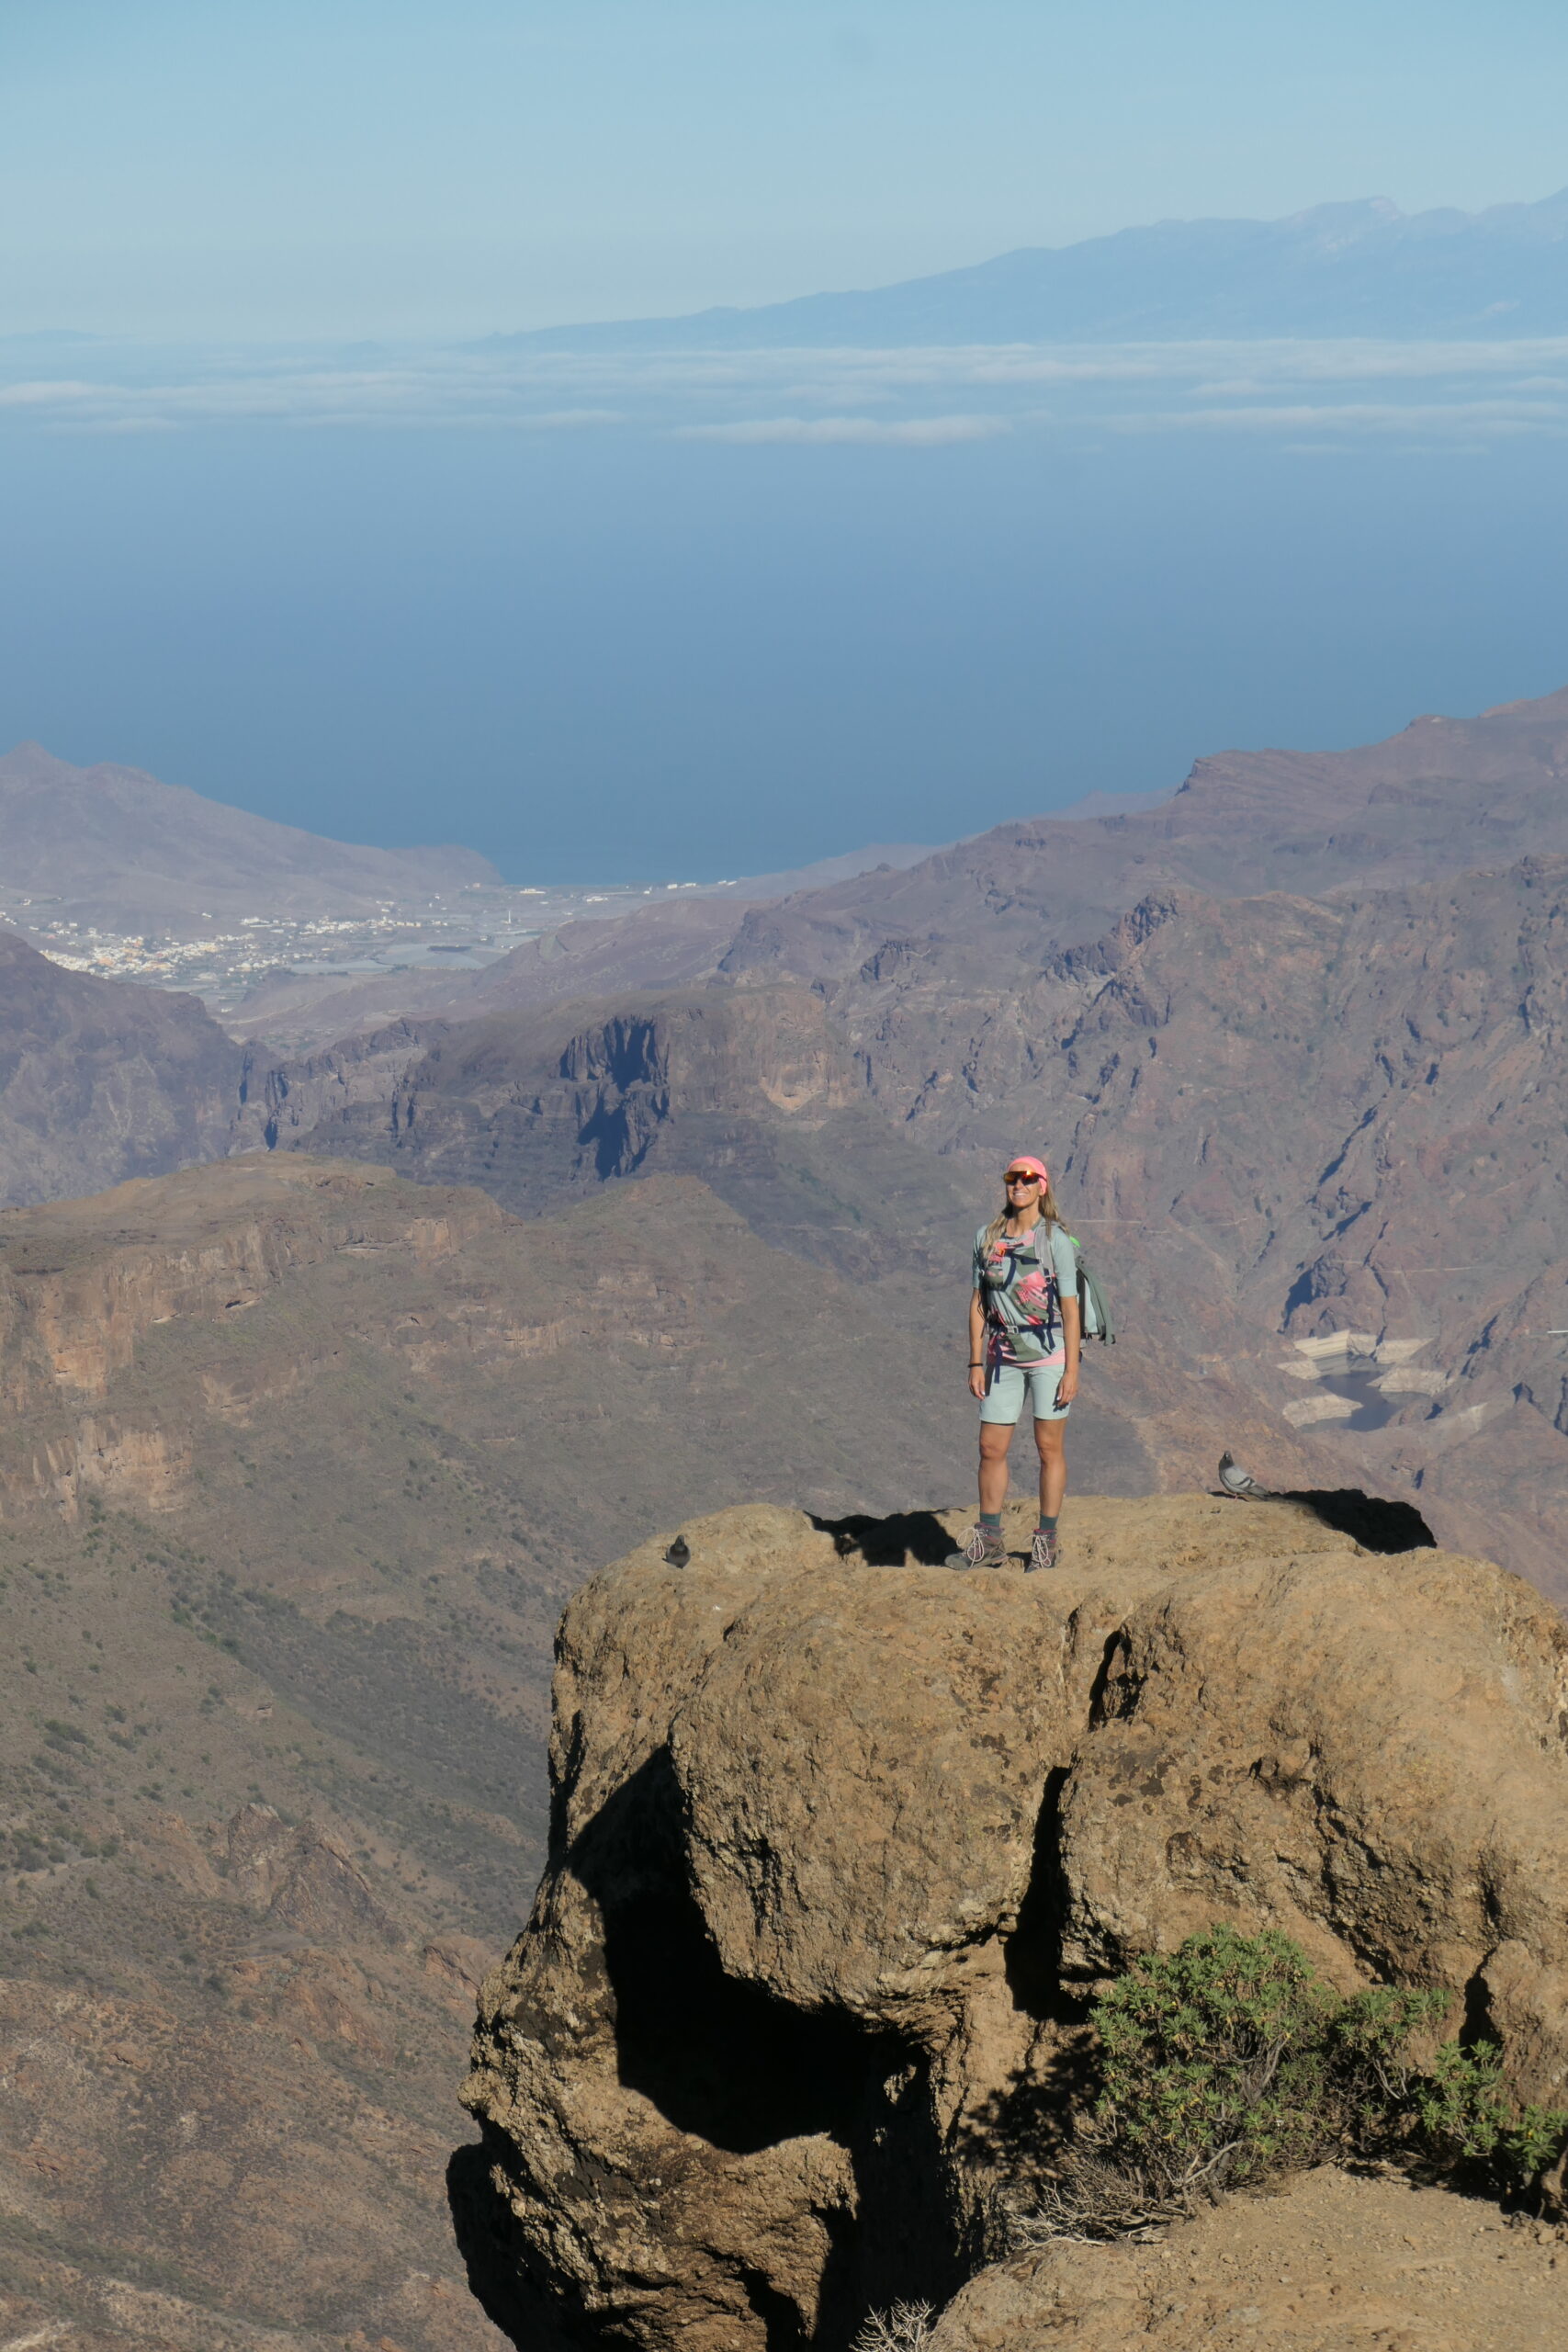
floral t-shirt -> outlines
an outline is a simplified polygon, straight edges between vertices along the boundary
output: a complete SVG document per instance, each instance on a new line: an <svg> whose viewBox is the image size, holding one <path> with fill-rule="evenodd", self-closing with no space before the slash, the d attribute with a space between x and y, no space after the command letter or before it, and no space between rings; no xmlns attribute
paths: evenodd
<svg viewBox="0 0 1568 2352"><path fill-rule="evenodd" d="M989 1328L999 1327L999 1354L1002 1363L1058 1365L1066 1360L1060 1299L1077 1299L1077 1250L1062 1227L1041 1218L1029 1233L990 1239L987 1226L976 1231L973 1255L974 1286L980 1294Z"/></svg>

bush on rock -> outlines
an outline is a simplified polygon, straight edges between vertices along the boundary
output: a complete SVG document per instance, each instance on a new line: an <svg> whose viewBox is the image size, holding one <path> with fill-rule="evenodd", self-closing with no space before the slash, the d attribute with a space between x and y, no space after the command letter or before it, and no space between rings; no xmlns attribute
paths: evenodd
<svg viewBox="0 0 1568 2352"><path fill-rule="evenodd" d="M1439 2025L1451 1997L1440 1990L1378 1985L1342 1999L1316 1973L1299 1945L1274 1930L1248 1936L1223 1924L1188 1938L1175 1952L1143 1957L1094 2001L1100 2087L1090 2115L1032 2211L1015 2215L1009 2233L1015 2242L1140 2235L1226 2189L1257 2185L1337 2157L1401 2155L1447 2174L1481 2171L1499 2191L1529 2189L1568 2142L1568 2113L1533 2106L1516 2112L1501 2082L1501 2055L1493 2045L1443 2042L1422 2066L1416 2052Z"/></svg>

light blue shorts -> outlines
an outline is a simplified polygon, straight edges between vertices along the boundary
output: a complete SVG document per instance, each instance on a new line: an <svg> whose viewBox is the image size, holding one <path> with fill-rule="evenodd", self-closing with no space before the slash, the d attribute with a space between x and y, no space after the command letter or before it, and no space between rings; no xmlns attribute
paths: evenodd
<svg viewBox="0 0 1568 2352"><path fill-rule="evenodd" d="M988 1392L980 1404L980 1420L986 1423L1017 1425L1027 1398L1035 1419L1062 1420L1070 1413L1070 1403L1057 1403L1058 1385L1066 1367L1064 1360L1027 1367L1004 1363L996 1369Z"/></svg>

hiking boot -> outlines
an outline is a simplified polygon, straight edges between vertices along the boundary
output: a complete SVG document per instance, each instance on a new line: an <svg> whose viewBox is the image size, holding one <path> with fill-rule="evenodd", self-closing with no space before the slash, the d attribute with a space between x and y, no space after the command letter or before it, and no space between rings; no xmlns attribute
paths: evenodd
<svg viewBox="0 0 1568 2352"><path fill-rule="evenodd" d="M1059 1564L1060 1549L1058 1539L1055 1534L1042 1527L1037 1527L1032 1539L1030 1559L1026 1565L1025 1573L1054 1568Z"/></svg>
<svg viewBox="0 0 1568 2352"><path fill-rule="evenodd" d="M976 1526L964 1550L949 1555L946 1565L954 1570L988 1566L1005 1566L1008 1558L1002 1532L979 1523Z"/></svg>

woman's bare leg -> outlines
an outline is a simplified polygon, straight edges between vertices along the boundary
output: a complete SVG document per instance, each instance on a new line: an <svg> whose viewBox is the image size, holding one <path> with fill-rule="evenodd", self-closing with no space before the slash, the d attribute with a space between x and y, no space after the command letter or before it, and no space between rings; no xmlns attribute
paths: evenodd
<svg viewBox="0 0 1568 2352"><path fill-rule="evenodd" d="M1035 1419L1034 1424L1035 1438L1040 1462L1040 1512L1042 1517L1055 1520L1060 1513L1066 1488L1066 1467L1065 1454L1066 1420Z"/></svg>
<svg viewBox="0 0 1568 2352"><path fill-rule="evenodd" d="M980 1425L978 1486L979 1508L982 1512L999 1513L1005 1506L1009 1485L1008 1454L1015 1425L983 1421Z"/></svg>

